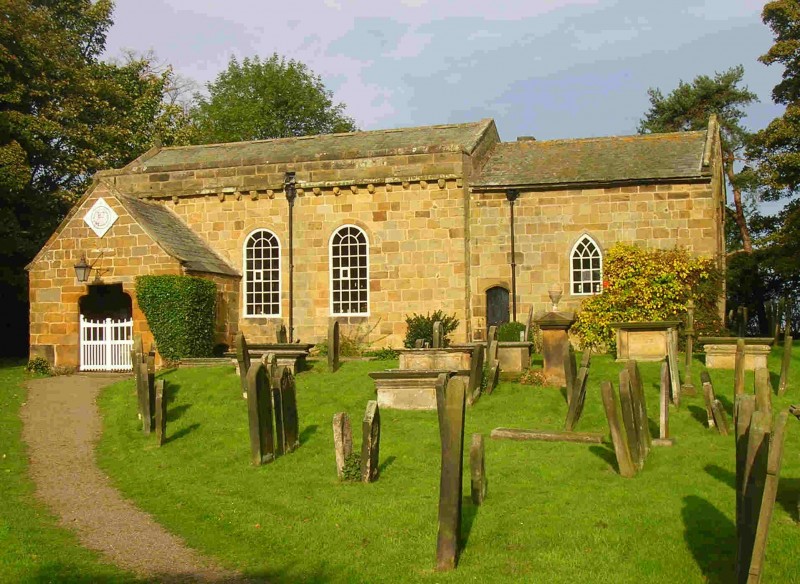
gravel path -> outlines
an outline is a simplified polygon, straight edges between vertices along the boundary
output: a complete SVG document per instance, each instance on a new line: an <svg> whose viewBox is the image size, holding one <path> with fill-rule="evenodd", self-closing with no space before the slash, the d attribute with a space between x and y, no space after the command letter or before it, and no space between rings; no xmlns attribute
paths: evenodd
<svg viewBox="0 0 800 584"><path fill-rule="evenodd" d="M167 531L113 488L107 476L97 466L93 449L101 434L101 422L96 400L101 388L125 377L120 375L79 374L38 379L28 382L28 399L22 410L23 438L28 446L31 475L36 485L36 494L60 517L62 524L74 530L83 546L100 552L115 564L142 577L160 582L249 582L239 575L222 569L186 546L184 542Z"/></svg>

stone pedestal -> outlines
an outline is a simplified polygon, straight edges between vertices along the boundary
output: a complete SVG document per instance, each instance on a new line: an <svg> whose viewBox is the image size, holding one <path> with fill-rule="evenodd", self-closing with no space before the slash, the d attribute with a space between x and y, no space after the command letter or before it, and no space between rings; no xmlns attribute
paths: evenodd
<svg viewBox="0 0 800 584"><path fill-rule="evenodd" d="M680 321L653 321L651 322L611 322L610 326L616 329L617 361L635 360L640 361L661 361L668 355L669 330L679 326Z"/></svg>
<svg viewBox="0 0 800 584"><path fill-rule="evenodd" d="M734 369L735 361L736 345L730 344L705 344L704 349L706 357L706 367L710 369ZM745 344L745 351L744 366L745 370L753 370L767 367L767 357L770 352L770 346L765 344L761 345Z"/></svg>
<svg viewBox="0 0 800 584"><path fill-rule="evenodd" d="M407 349L398 351L399 357L399 369L404 370L463 370L470 369L472 346L455 347L436 349Z"/></svg>
<svg viewBox="0 0 800 584"><path fill-rule="evenodd" d="M568 330L575 321L574 312L549 312L536 321L542 332L544 373L547 383L560 386L566 386L566 381L564 363L565 350L569 342Z"/></svg>
<svg viewBox="0 0 800 584"><path fill-rule="evenodd" d="M530 366L533 343L529 342L501 342L498 343L498 359L500 363L500 368L502 372L521 372L529 368Z"/></svg>

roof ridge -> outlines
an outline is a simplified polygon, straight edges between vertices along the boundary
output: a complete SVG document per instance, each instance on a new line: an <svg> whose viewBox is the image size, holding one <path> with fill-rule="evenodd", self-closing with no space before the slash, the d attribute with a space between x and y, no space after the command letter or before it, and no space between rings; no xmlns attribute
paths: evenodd
<svg viewBox="0 0 800 584"><path fill-rule="evenodd" d="M369 134L388 134L421 129L448 129L452 128L473 126L477 127L493 120L492 118L484 118L478 121L446 124L407 126L402 127L371 130L362 130L350 132L328 133L299 136L294 136L256 140L252 140L228 142L220 142L204 144L161 147L159 151L174 151L236 145L246 145L268 143L277 143L311 139L323 137L354 137Z"/></svg>
<svg viewBox="0 0 800 584"><path fill-rule="evenodd" d="M643 134L632 134L603 136L579 138L559 138L547 140L519 140L499 143L503 145L517 144L533 145L547 143L563 143L586 142L595 142L619 139L633 138L638 139L656 139L671 136L679 136L706 134L707 130L701 130L680 131L672 132L654 132Z"/></svg>

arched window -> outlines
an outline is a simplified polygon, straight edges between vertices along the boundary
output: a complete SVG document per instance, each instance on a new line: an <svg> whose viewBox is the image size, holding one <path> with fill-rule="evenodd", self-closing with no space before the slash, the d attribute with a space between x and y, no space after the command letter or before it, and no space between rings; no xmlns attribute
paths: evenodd
<svg viewBox="0 0 800 584"><path fill-rule="evenodd" d="M570 255L571 261L571 291L573 295L588 295L602 293L602 255L596 242L589 235L583 235L573 247Z"/></svg>
<svg viewBox="0 0 800 584"><path fill-rule="evenodd" d="M336 230L333 234L330 241L330 270L331 314L335 316L342 315L369 315L369 275L368 242L367 237L363 230L353 225L345 225Z"/></svg>
<svg viewBox="0 0 800 584"><path fill-rule="evenodd" d="M249 317L259 317L280 316L280 244L276 235L267 229L260 229L251 233L246 240L244 250L244 316Z"/></svg>

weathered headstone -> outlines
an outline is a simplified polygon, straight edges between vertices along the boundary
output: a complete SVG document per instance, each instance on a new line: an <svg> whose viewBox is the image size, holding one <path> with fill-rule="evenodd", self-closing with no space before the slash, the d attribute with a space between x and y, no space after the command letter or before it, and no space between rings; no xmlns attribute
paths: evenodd
<svg viewBox="0 0 800 584"><path fill-rule="evenodd" d="M660 376L659 415L659 438L652 443L661 446L671 446L673 442L669 435L669 410L671 387L668 362L664 360L661 365Z"/></svg>
<svg viewBox="0 0 800 584"><path fill-rule="evenodd" d="M140 362L138 365L139 374L137 377L137 391L140 408L143 433L148 434L152 432L153 428L154 393L154 389L150 384L150 376L149 376L146 362Z"/></svg>
<svg viewBox="0 0 800 584"><path fill-rule="evenodd" d="M467 396L467 402L471 405L479 398L482 388L482 383L485 349L482 345L478 344L473 347L470 362L470 375Z"/></svg>
<svg viewBox="0 0 800 584"><path fill-rule="evenodd" d="M247 372L247 392L249 431L251 448L251 459L253 464L260 465L274 461L275 454L272 417L272 398L270 384L264 365L260 361L253 364Z"/></svg>
<svg viewBox="0 0 800 584"><path fill-rule="evenodd" d="M533 305L529 309L528 317L526 323L524 331L524 337L521 341L529 342L531 338L531 331L533 324Z"/></svg>
<svg viewBox="0 0 800 584"><path fill-rule="evenodd" d="M499 381L500 365L498 355L497 327L493 325L489 329L487 340L487 350L486 361L489 366L489 375L486 390L488 394L491 394Z"/></svg>
<svg viewBox="0 0 800 584"><path fill-rule="evenodd" d="M370 400L367 405L362 424L361 474L362 482L368 483L373 482L378 479L379 468L380 426L380 415L377 401Z"/></svg>
<svg viewBox="0 0 800 584"><path fill-rule="evenodd" d="M690 396L696 395L695 388L692 379L693 338L694 336L694 312L695 306L693 300L689 299L687 303L687 310L685 334L686 335L685 360L685 379L682 388L682 392Z"/></svg>
<svg viewBox="0 0 800 584"><path fill-rule="evenodd" d="M642 469L646 455L642 447L642 441L639 435L638 408L631 387L628 371L624 370L619 373L619 393L620 409L630 452L632 461L638 470Z"/></svg>
<svg viewBox="0 0 800 584"><path fill-rule="evenodd" d="M631 457L628 438L624 426L621 422L622 417L619 400L611 382L603 381L601 384L601 393L608 423L613 446L619 469L620 475L629 478L635 476L636 472L636 468Z"/></svg>
<svg viewBox="0 0 800 584"><path fill-rule="evenodd" d="M160 379L155 382L155 425L157 441L160 447L164 444L166 436L167 406L167 401L165 393L165 383L163 379Z"/></svg>
<svg viewBox="0 0 800 584"><path fill-rule="evenodd" d="M485 455L483 437L481 433L474 433L472 437L470 452L471 486L471 498L474 505L480 505L485 498L487 490L487 482L485 468Z"/></svg>
<svg viewBox="0 0 800 584"><path fill-rule="evenodd" d="M282 323L276 331L276 339L278 344L286 344L288 341L287 330L285 324Z"/></svg>
<svg viewBox="0 0 800 584"><path fill-rule="evenodd" d="M744 394L745 390L745 343L743 338L738 338L735 355L734 374L734 395L736 396Z"/></svg>
<svg viewBox="0 0 800 584"><path fill-rule="evenodd" d="M416 339L414 344L414 348L418 349L422 349L424 347L424 343L425 343L424 339Z"/></svg>
<svg viewBox="0 0 800 584"><path fill-rule="evenodd" d="M331 372L336 372L340 365L340 326L338 320L335 320L329 324L328 341L328 365Z"/></svg>
<svg viewBox="0 0 800 584"><path fill-rule="evenodd" d="M251 365L250 356L246 340L244 335L241 331L236 334L234 343L240 379L240 383L243 397L245 397L247 392L247 375Z"/></svg>
<svg viewBox="0 0 800 584"><path fill-rule="evenodd" d="M276 442L275 447L276 454L287 454L299 447L299 428L296 401L295 379L289 367L283 365L271 380Z"/></svg>
<svg viewBox="0 0 800 584"><path fill-rule="evenodd" d="M464 422L465 410L465 387L462 379L448 374L440 374L436 386L437 409L442 450L439 501L437 545L437 570L449 570L455 568L458 562L461 521Z"/></svg>
<svg viewBox="0 0 800 584"><path fill-rule="evenodd" d="M626 369L630 383L631 390L634 401L638 435L640 442L640 447L645 459L651 450L652 439L649 429L649 423L647 414L646 399L642 380L637 361L631 359L626 362Z"/></svg>
<svg viewBox="0 0 800 584"><path fill-rule="evenodd" d="M131 360L133 368L135 375L138 375L136 366L138 361L141 361L143 354L144 356L143 342L141 334L133 334L133 343L131 349Z"/></svg>
<svg viewBox="0 0 800 584"><path fill-rule="evenodd" d="M345 462L352 453L352 430L349 415L345 412L340 412L333 415L333 429L335 456L338 479L343 479Z"/></svg>
<svg viewBox="0 0 800 584"><path fill-rule="evenodd" d="M741 496L743 489L750 424L752 415L755 410L755 397L752 395L743 394L735 397L734 414L734 424L736 444L736 525L737 534L741 529L741 523L743 520Z"/></svg>
<svg viewBox="0 0 800 584"><path fill-rule="evenodd" d="M714 399L712 403L712 411L714 422L720 434L727 436L729 433L728 419L722 404L719 399Z"/></svg>
<svg viewBox="0 0 800 584"><path fill-rule="evenodd" d="M568 411L565 423L565 430L572 431L580 419L584 408L588 375L591 353L587 348L583 354L581 366L573 383L572 394L571 398L568 397ZM574 352L569 358L574 361Z"/></svg>
<svg viewBox="0 0 800 584"><path fill-rule="evenodd" d="M261 360L265 367L268 377L273 385L277 384L279 382L279 378L277 378L279 371L277 356L274 352L268 352L262 355Z"/></svg>
<svg viewBox="0 0 800 584"><path fill-rule="evenodd" d="M716 399L715 394L709 373L706 371L701 372L701 380L702 384L707 417L708 427L711 428L715 427L715 423L713 409L713 403Z"/></svg>
<svg viewBox="0 0 800 584"><path fill-rule="evenodd" d="M564 351L563 360L564 364L565 380L567 403L570 404L575 390L575 383L578 370L577 369L575 352L570 342L563 345Z"/></svg>
<svg viewBox="0 0 800 584"><path fill-rule="evenodd" d="M787 300L786 304L784 338L784 342L780 376L778 391L778 395L781 396L785 394L788 382L788 375L790 364L792 347L791 322L790 318L791 314L790 308L790 304Z"/></svg>
<svg viewBox="0 0 800 584"><path fill-rule="evenodd" d="M677 331L673 328L668 329L668 354L667 356L669 365L672 396L672 402L676 407L680 407L681 393L681 384L679 374L678 359L677 336Z"/></svg>
<svg viewBox="0 0 800 584"><path fill-rule="evenodd" d="M434 349L443 348L443 324L440 320L433 323L433 327L432 346Z"/></svg>

